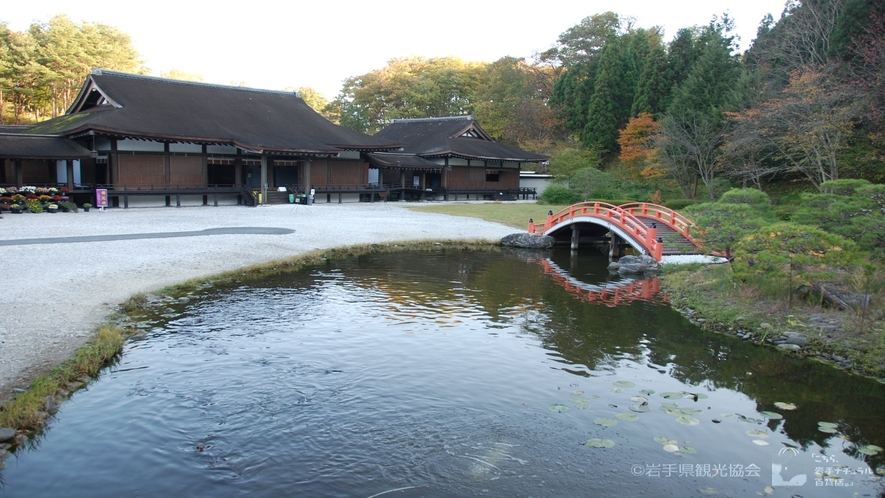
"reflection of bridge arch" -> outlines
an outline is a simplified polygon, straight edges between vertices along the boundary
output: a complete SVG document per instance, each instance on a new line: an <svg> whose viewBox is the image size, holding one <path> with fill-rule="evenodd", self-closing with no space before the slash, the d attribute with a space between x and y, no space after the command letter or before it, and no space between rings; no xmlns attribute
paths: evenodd
<svg viewBox="0 0 885 498"><path fill-rule="evenodd" d="M667 302L667 296L660 293L660 282L658 278L640 279L625 279L618 282L611 282L603 285L589 284L576 279L549 259L536 260L544 269L544 273L549 276L558 284L579 299L589 302L603 304L609 307L614 307L631 303L635 301L654 302Z"/></svg>
<svg viewBox="0 0 885 498"><path fill-rule="evenodd" d="M547 235L562 238L563 233L571 232L571 244L573 249L577 249L581 230L597 230L602 229L612 234L612 242L613 250L617 247L618 239L624 240L640 253L649 255L660 261L664 254L698 254L700 245L692 236L691 231L696 229L694 223L677 212L666 207L648 203L633 203L617 206L602 202L583 202L568 207L554 214L550 212L545 223L529 223L529 233ZM665 251L665 236L667 247Z"/></svg>

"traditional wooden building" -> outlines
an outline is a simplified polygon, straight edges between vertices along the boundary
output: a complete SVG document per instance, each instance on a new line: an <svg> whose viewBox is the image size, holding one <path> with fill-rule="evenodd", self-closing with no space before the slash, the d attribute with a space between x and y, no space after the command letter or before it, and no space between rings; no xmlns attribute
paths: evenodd
<svg viewBox="0 0 885 498"><path fill-rule="evenodd" d="M334 202L385 199L402 199L513 198L531 193L519 187L519 169L523 164L543 161L548 158L494 142L471 116L397 120L373 137L332 123L314 111L295 92L280 92L174 80L96 69L87 78L73 105L63 116L29 126L0 126L0 185L67 186L77 202L91 201L96 188L106 188L113 206L286 202L291 194L315 192L317 201Z"/></svg>
<svg viewBox="0 0 885 498"><path fill-rule="evenodd" d="M368 153L371 167L379 169L379 182L407 198L452 199L463 197L506 199L534 196L534 189L520 188L520 169L525 164L534 164L546 161L548 157L528 152L496 142L480 126L473 116L464 116L409 119L396 119L374 136L405 144L403 150Z"/></svg>
<svg viewBox="0 0 885 498"><path fill-rule="evenodd" d="M260 198L263 202L281 188L301 192L328 185L348 186L351 190L369 184L366 153L401 149L401 143L360 133L334 124L315 112L295 92L281 92L181 81L103 70L92 70L76 100L64 116L33 125L0 128L0 158L5 159L0 184L67 185L75 195L88 195L97 187L108 188L113 203L127 206L131 203L145 205L219 202Z"/></svg>

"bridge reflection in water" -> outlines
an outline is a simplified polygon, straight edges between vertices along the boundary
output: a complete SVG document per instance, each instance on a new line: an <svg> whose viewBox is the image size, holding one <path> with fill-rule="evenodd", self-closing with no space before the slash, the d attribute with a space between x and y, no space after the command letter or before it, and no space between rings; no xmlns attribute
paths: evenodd
<svg viewBox="0 0 885 498"><path fill-rule="evenodd" d="M630 304L636 301L659 303L664 303L668 301L666 294L660 293L660 280L656 277L641 279L635 279L623 278L618 281L608 281L603 284L592 284L579 280L548 258L544 259L528 260L542 266L545 274L550 276L552 280L561 286L577 298L584 301L611 307Z"/></svg>

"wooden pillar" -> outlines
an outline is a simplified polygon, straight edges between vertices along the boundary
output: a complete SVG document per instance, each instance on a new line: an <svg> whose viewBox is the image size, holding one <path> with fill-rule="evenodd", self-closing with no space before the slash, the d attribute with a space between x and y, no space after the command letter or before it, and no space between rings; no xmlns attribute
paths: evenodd
<svg viewBox="0 0 885 498"><path fill-rule="evenodd" d="M262 195L262 204L267 204L267 191L268 187L267 164L267 155L262 153L260 160L260 187Z"/></svg>
<svg viewBox="0 0 885 498"><path fill-rule="evenodd" d="M74 160L66 160L67 186L70 191L74 188Z"/></svg>
<svg viewBox="0 0 885 498"><path fill-rule="evenodd" d="M579 247L580 231L577 224L572 224L571 243L571 251L577 251Z"/></svg>
<svg viewBox="0 0 885 498"><path fill-rule="evenodd" d="M311 162L309 159L304 161L304 192L309 195L311 187Z"/></svg>
<svg viewBox="0 0 885 498"><path fill-rule="evenodd" d="M202 149L202 159L201 163L202 181L202 186L208 186L208 167L207 146L203 144Z"/></svg>
<svg viewBox="0 0 885 498"><path fill-rule="evenodd" d="M235 186L239 187L243 186L243 172L242 163L241 150L238 148L236 152L236 156L234 160L235 176Z"/></svg>
<svg viewBox="0 0 885 498"><path fill-rule="evenodd" d="M119 181L119 157L117 143L117 139L110 139L110 145L111 149L108 158L108 171L107 180L110 185L116 185Z"/></svg>
<svg viewBox="0 0 885 498"><path fill-rule="evenodd" d="M273 158L268 157L267 164L267 176L268 188L271 190L276 190L275 171Z"/></svg>
<svg viewBox="0 0 885 498"><path fill-rule="evenodd" d="M164 185L168 188L171 184L171 160L170 145L167 141L164 144Z"/></svg>
<svg viewBox="0 0 885 498"><path fill-rule="evenodd" d="M19 187L23 186L23 172L22 168L21 159L13 159L13 172L15 180L15 186Z"/></svg>
<svg viewBox="0 0 885 498"><path fill-rule="evenodd" d="M614 260L619 258L620 252L620 237L616 233L612 231L611 234L610 256L610 260Z"/></svg>
<svg viewBox="0 0 885 498"><path fill-rule="evenodd" d="M171 154L170 145L168 142L164 142L164 187L168 189L171 185ZM165 197L165 204L167 207L171 206L171 196L167 195ZM128 201L127 206L128 208Z"/></svg>

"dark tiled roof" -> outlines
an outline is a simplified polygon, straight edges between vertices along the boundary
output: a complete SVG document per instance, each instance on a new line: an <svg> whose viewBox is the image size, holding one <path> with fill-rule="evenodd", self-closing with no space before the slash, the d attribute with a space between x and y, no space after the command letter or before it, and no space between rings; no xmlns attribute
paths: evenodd
<svg viewBox="0 0 885 498"><path fill-rule="evenodd" d="M396 119L388 126L374 136L406 144L403 151L426 157L461 157L469 159L514 161L521 162L544 162L548 157L528 152L496 142L486 134L472 116L411 119ZM461 136L468 132L474 135L470 137Z"/></svg>
<svg viewBox="0 0 885 498"><path fill-rule="evenodd" d="M363 134L332 123L317 113L294 93L259 90L157 78L96 69L88 78L76 102L66 115L34 126L29 132L73 136L89 132L127 137L185 142L231 144L255 152L335 154L343 150L390 150L398 148L401 144L388 140Z"/></svg>
<svg viewBox="0 0 885 498"><path fill-rule="evenodd" d="M45 136L37 136L19 133L0 133L0 158L59 159L78 159L90 157L90 151L81 146L72 140L64 138Z"/></svg>
<svg viewBox="0 0 885 498"><path fill-rule="evenodd" d="M370 153L368 156L372 166L380 168L394 168L417 169L442 169L444 166L434 163L414 154L388 153Z"/></svg>

